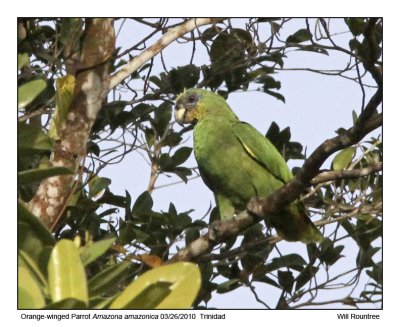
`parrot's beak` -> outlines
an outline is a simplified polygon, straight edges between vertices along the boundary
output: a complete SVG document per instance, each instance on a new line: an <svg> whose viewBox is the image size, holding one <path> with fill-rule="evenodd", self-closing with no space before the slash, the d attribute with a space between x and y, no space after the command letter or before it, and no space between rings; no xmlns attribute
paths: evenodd
<svg viewBox="0 0 400 327"><path fill-rule="evenodd" d="M178 106L175 107L174 116L175 114L175 119L178 124L182 126L186 123L188 123L185 120L186 113L186 109L184 107L176 105Z"/></svg>

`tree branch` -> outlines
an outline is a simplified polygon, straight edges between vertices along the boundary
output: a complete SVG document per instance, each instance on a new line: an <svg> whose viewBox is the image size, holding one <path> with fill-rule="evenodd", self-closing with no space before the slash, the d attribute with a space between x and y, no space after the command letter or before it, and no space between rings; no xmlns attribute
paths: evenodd
<svg viewBox="0 0 400 327"><path fill-rule="evenodd" d="M356 169L348 170L333 171L329 171L323 172L319 174L311 180L311 184L317 184L329 181L340 179L357 178L369 175L377 172L382 170L383 164L379 162L380 163L375 163L368 167Z"/></svg>
<svg viewBox="0 0 400 327"><path fill-rule="evenodd" d="M110 85L110 89L116 87L119 83L130 75L143 65L146 62L162 51L168 45L182 36L200 26L210 24L214 24L223 21L223 19L217 18L193 18L180 25L175 27L171 29L162 36L158 41L135 57L129 62L121 69L117 72L111 76Z"/></svg>

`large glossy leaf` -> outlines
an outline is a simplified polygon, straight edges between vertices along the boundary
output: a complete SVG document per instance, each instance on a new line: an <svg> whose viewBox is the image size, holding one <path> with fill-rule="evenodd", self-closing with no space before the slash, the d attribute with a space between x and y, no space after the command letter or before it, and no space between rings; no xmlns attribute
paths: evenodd
<svg viewBox="0 0 400 327"><path fill-rule="evenodd" d="M101 240L94 243L89 244L80 249L80 253L81 259L84 265L87 265L92 262L106 252L114 242L117 238L109 238L107 239Z"/></svg>
<svg viewBox="0 0 400 327"><path fill-rule="evenodd" d="M29 272L33 279L34 277L36 281L36 282L44 287L47 287L47 281L38 264L37 260L34 260L27 252L23 250L19 250L18 253L18 267L25 267Z"/></svg>
<svg viewBox="0 0 400 327"><path fill-rule="evenodd" d="M41 308L45 305L45 301L40 287L35 278L31 274L27 267L20 265L18 268L18 309L37 309Z"/></svg>
<svg viewBox="0 0 400 327"><path fill-rule="evenodd" d="M18 54L18 70L22 70L21 69L29 64L29 55L26 53L21 53L23 54Z"/></svg>
<svg viewBox="0 0 400 327"><path fill-rule="evenodd" d="M43 255L45 249L53 247L54 241L50 231L41 223L37 217L33 215L23 203L20 199L18 202L18 247L19 253L24 252L30 260L41 267L42 260L48 260ZM46 272L47 268L45 270L41 269L42 274Z"/></svg>
<svg viewBox="0 0 400 327"><path fill-rule="evenodd" d="M53 303L71 298L82 302L86 304L88 303L88 295L86 277L85 272L78 250L73 242L64 238L56 244L51 254L48 266L48 275L50 292Z"/></svg>
<svg viewBox="0 0 400 327"><path fill-rule="evenodd" d="M33 101L39 94L45 90L47 85L45 80L39 79L38 80L34 80L26 83L19 87L18 90L18 109L24 108L25 107Z"/></svg>
<svg viewBox="0 0 400 327"><path fill-rule="evenodd" d="M33 214L21 200L18 200L17 210L18 216L19 221L27 223L30 227L36 233L43 244L48 245L54 245L54 240L50 232L44 224Z"/></svg>
<svg viewBox="0 0 400 327"><path fill-rule="evenodd" d="M44 309L49 310L68 309L85 309L87 308L87 304L74 298L70 298L55 302L54 302L46 306Z"/></svg>
<svg viewBox="0 0 400 327"><path fill-rule="evenodd" d="M89 289L90 297L101 295L105 293L111 292L111 293L117 289L120 282L126 278L132 263L128 261L123 261L123 262L109 266L96 275L89 281L88 285Z"/></svg>
<svg viewBox="0 0 400 327"><path fill-rule="evenodd" d="M24 152L30 151L47 151L51 150L52 146L52 141L39 127L23 123L18 123L18 149Z"/></svg>
<svg viewBox="0 0 400 327"><path fill-rule="evenodd" d="M190 308L194 301L200 288L201 282L201 276L199 268L194 263L177 263L159 267L151 270L141 276L127 287L113 302L110 307L114 309L142 309L146 308L167 309L177 309Z"/></svg>
<svg viewBox="0 0 400 327"><path fill-rule="evenodd" d="M41 180L54 176L72 174L73 172L69 169L65 167L52 167L48 168L39 168L27 170L19 172L18 173L18 185L28 184L41 181Z"/></svg>

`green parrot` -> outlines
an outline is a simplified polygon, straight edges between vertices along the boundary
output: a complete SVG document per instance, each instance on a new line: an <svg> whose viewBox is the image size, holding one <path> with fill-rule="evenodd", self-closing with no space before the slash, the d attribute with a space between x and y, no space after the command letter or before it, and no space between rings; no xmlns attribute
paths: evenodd
<svg viewBox="0 0 400 327"><path fill-rule="evenodd" d="M294 177L282 156L270 141L249 124L240 121L226 102L224 98L210 91L193 88L184 91L177 97L175 111L175 119L180 125L187 124L194 124L194 152L202 179L209 188L213 191L220 214L221 219L232 219L236 213L246 209L248 201L253 197L267 197ZM307 216L305 209L300 202L294 202L276 215L265 217L268 223L274 227L282 238L288 241L301 241L305 243L320 242L325 238Z"/></svg>

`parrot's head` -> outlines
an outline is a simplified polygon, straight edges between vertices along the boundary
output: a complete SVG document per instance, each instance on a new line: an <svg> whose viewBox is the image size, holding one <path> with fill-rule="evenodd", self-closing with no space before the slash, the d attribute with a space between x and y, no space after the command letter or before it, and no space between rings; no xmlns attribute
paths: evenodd
<svg viewBox="0 0 400 327"><path fill-rule="evenodd" d="M238 119L226 102L224 98L210 91L202 89L192 88L183 92L177 97L175 111L175 119L180 125L189 124L195 125L198 122L208 117L212 117L217 115L222 116L227 119Z"/></svg>

